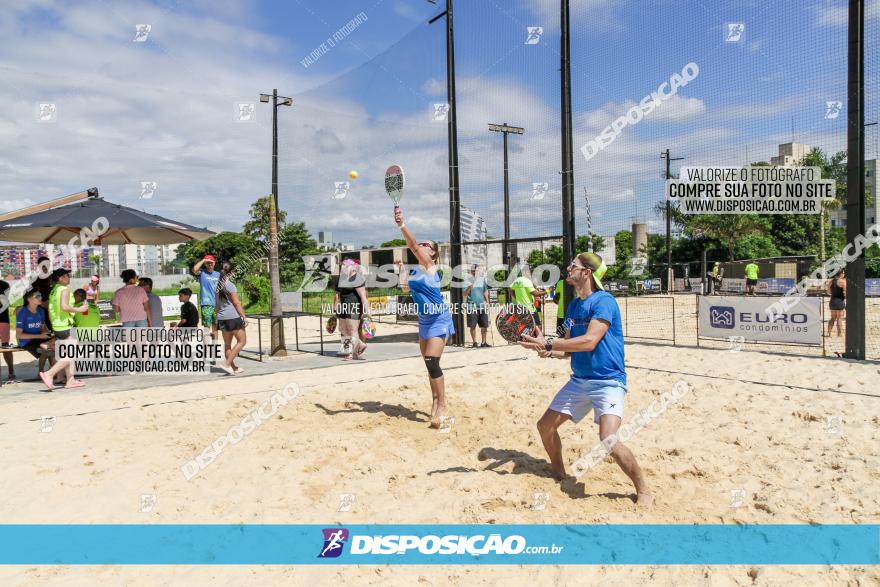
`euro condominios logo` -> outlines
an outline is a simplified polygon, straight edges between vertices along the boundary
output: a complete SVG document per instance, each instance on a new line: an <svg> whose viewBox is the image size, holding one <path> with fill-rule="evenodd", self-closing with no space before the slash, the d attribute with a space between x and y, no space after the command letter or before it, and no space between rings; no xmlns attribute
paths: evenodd
<svg viewBox="0 0 880 587"><path fill-rule="evenodd" d="M682 69L681 73L673 73L668 81L664 81L658 86L657 90L646 96L636 105L632 106L626 113L615 120L593 139L587 142L581 149L584 156L588 161L613 142L626 126L636 124L651 113L664 102L675 96L680 88L685 86L699 75L699 68L696 63L690 62Z"/></svg>
<svg viewBox="0 0 880 587"><path fill-rule="evenodd" d="M323 544L317 558L337 558L342 554L345 544L350 543L349 554L354 555L404 555L413 550L423 555L470 555L474 556L490 554L508 555L527 554L559 554L565 546L527 546L525 538L519 534L503 537L499 534L465 536L463 535L428 535L424 536L410 535L379 535L369 536L357 535L351 536L346 528L326 528L322 530Z"/></svg>

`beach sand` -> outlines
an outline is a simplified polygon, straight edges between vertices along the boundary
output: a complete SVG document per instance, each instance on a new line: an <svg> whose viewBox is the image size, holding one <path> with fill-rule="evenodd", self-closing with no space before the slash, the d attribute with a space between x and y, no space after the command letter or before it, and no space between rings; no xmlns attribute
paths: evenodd
<svg viewBox="0 0 880 587"><path fill-rule="evenodd" d="M514 345L447 354L443 360L453 427L446 434L429 429L430 392L421 358L359 363L249 377L207 377L188 385L94 395L41 394L4 406L0 436L5 471L0 480L0 513L6 524L63 523L306 523L337 525L360 523L507 523L880 524L880 397L877 364L774 354L627 343L628 376L627 419L683 379L690 392L628 441L657 497L653 509L636 508L630 481L609 459L588 471L575 483L553 483L535 423L570 372L566 361L541 359ZM876 567L623 566L371 567L54 567L12 566L0 568L3 585L293 584L509 585L755 584L878 585L880 572ZM289 383L299 384L301 394L188 482L180 467L237 423L251 410ZM598 429L590 420L560 429L566 462L570 464L597 443ZM342 494L356 495L351 511L338 511ZM142 494L156 495L153 511L141 512ZM51 433L40 432L41 416L57 417ZM543 510L535 506L536 494L547 494Z"/></svg>

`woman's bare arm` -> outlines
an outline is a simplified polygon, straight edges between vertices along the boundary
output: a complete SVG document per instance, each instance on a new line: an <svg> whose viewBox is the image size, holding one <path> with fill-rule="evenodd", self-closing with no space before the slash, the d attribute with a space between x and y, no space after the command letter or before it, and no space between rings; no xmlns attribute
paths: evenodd
<svg viewBox="0 0 880 587"><path fill-rule="evenodd" d="M423 248L418 246L418 242L415 236L405 225L403 218L402 212L399 208L395 214L395 221L400 228L409 250L412 251L418 260L420 265L427 267L433 265L433 260L429 254L419 249Z"/></svg>

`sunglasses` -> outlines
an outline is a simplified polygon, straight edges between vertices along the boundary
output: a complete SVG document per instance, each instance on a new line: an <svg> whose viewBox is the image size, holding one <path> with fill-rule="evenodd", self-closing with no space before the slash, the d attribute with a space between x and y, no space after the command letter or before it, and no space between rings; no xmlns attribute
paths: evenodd
<svg viewBox="0 0 880 587"><path fill-rule="evenodd" d="M417 244L419 245L417 246L423 246L431 248L433 250L434 247L433 247L432 243L428 242L422 242Z"/></svg>
<svg viewBox="0 0 880 587"><path fill-rule="evenodd" d="M32 296L32 297L38 299L42 299L42 295L39 293L37 293Z"/></svg>

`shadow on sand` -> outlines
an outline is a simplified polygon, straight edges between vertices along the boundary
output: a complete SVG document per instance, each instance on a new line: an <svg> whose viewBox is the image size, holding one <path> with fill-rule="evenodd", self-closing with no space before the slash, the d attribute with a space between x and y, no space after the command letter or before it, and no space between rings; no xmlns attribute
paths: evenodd
<svg viewBox="0 0 880 587"><path fill-rule="evenodd" d="M362 401L358 402L347 402L346 405L351 406L344 409L333 410L317 403L313 405L324 411L326 415L334 415L348 413L368 413L372 414L381 413L389 417L400 418L404 418L411 421L425 423L429 421L430 414L420 411L416 411L401 405L393 405L387 404L377 401Z"/></svg>
<svg viewBox="0 0 880 587"><path fill-rule="evenodd" d="M525 474L555 480L550 469L550 463L546 459L534 457L520 450L485 447L478 452L478 460L483 461L492 461L481 470L494 472L499 475L506 475L510 474L521 475ZM582 499L592 497L602 497L608 499L625 499L635 502L635 494L623 494L612 492L588 494L585 490L585 483L577 480L574 476L569 476L561 481L557 481L561 490L573 499ZM461 473L478 472L480 469L457 466L446 469L430 471L428 475L448 473ZM508 464L513 464L512 470L499 470L499 468Z"/></svg>

